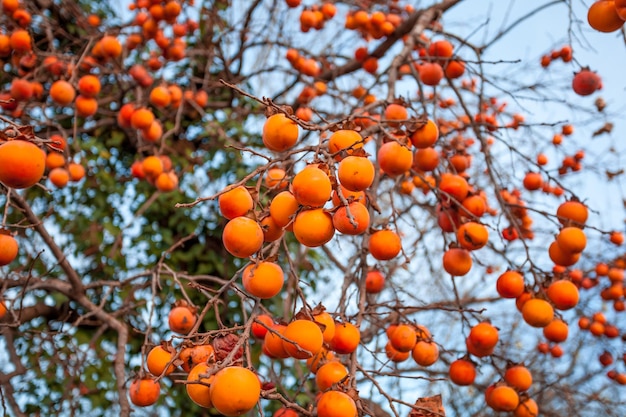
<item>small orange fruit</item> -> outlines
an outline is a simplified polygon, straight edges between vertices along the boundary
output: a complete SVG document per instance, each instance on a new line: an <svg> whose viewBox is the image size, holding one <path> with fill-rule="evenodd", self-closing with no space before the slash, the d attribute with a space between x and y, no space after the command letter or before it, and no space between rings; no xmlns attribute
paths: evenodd
<svg viewBox="0 0 626 417"><path fill-rule="evenodd" d="M556 280L548 288L546 292L547 296L557 309L562 310L567 310L577 306L579 299L579 291L575 284L567 280Z"/></svg>
<svg viewBox="0 0 626 417"><path fill-rule="evenodd" d="M421 127L416 130L410 137L412 143L416 148L420 149L430 147L434 145L437 141L439 137L439 130L437 125L432 119L428 119L426 123Z"/></svg>
<svg viewBox="0 0 626 417"><path fill-rule="evenodd" d="M497 292L501 297L506 298L517 298L523 293L524 289L524 277L518 272L509 270L500 275L496 283Z"/></svg>
<svg viewBox="0 0 626 417"><path fill-rule="evenodd" d="M472 362L464 359L458 359L451 363L449 370L449 374L451 381L457 385L464 386L472 384L474 382L476 375L476 369Z"/></svg>
<svg viewBox="0 0 626 417"><path fill-rule="evenodd" d="M234 218L227 223L223 230L222 239L223 244L226 250L235 257L246 258L251 256L262 248L264 238L263 231L261 227L255 220L243 216Z"/></svg>
<svg viewBox="0 0 626 417"><path fill-rule="evenodd" d="M322 208L315 208L313 209L300 211L295 218L293 225L293 232L297 240L302 244L309 247L316 247L324 245L331 240L335 232L332 216Z"/></svg>
<svg viewBox="0 0 626 417"><path fill-rule="evenodd" d="M519 391L527 391L532 384L532 374L525 366L521 365L515 365L507 369L505 373L504 378L507 384Z"/></svg>
<svg viewBox="0 0 626 417"><path fill-rule="evenodd" d="M335 334L330 344L332 349L337 353L342 354L348 354L354 352L358 347L360 340L360 331L356 326L348 322L338 323L335 324Z"/></svg>
<svg viewBox="0 0 626 417"><path fill-rule="evenodd" d="M392 259L398 255L402 249L401 240L397 233L391 230L386 229L384 230L380 230L375 232L370 235L369 246L369 251L375 259L382 260L388 260Z"/></svg>
<svg viewBox="0 0 626 417"><path fill-rule="evenodd" d="M331 154L336 154L334 159L340 160L345 156L353 154L355 150L363 147L364 140L359 133L353 130L338 130L331 135L328 142L328 149Z"/></svg>
<svg viewBox="0 0 626 417"><path fill-rule="evenodd" d="M338 383L348 376L349 373L347 369L341 362L334 360L335 361L330 361L322 365L317 371L315 380L317 386L320 391L325 391L332 387L332 385Z"/></svg>
<svg viewBox="0 0 626 417"><path fill-rule="evenodd" d="M415 346L417 342L417 335L413 327L405 324L401 324L396 326L395 330L391 334L389 340L394 348L400 352L408 352L412 351Z"/></svg>
<svg viewBox="0 0 626 417"><path fill-rule="evenodd" d="M237 366L230 366L220 370L215 374L211 384L210 391L211 401L214 407L222 414L229 417L239 416L248 412L256 406L260 398L261 388L260 380L256 374L248 369Z"/></svg>
<svg viewBox="0 0 626 417"><path fill-rule="evenodd" d="M57 80L51 85L50 90L50 96L54 102L62 106L66 106L72 103L76 95L76 92L74 88L69 82L62 80Z"/></svg>
<svg viewBox="0 0 626 417"><path fill-rule="evenodd" d="M518 407L519 403L519 397L516 391L512 388L508 386L504 385L499 385L494 388L489 395L489 402L492 408L497 411L504 411L508 412L513 411Z"/></svg>
<svg viewBox="0 0 626 417"><path fill-rule="evenodd" d="M170 310L168 317L168 324L171 331L184 335L189 333L196 323L197 317L194 311L189 307L185 305L181 305L175 307Z"/></svg>
<svg viewBox="0 0 626 417"><path fill-rule="evenodd" d="M282 289L284 281L284 274L280 266L275 263L263 261L255 264L248 265L242 272L242 284L247 292L256 297L263 299L268 299L278 294Z"/></svg>
<svg viewBox="0 0 626 417"><path fill-rule="evenodd" d="M431 341L419 340L416 344L412 351L412 356L414 360L418 365L426 367L430 366L438 360L439 356L439 351L438 347L435 343Z"/></svg>
<svg viewBox="0 0 626 417"><path fill-rule="evenodd" d="M299 133L298 125L292 120L281 113L278 113L269 117L264 124L262 137L264 145L270 150L278 152L282 152L287 150L294 146L297 141Z"/></svg>
<svg viewBox="0 0 626 417"><path fill-rule="evenodd" d="M292 221L295 214L298 209L299 205L293 194L289 191L282 191L273 198L269 206L270 215L276 224L281 228L286 226Z"/></svg>
<svg viewBox="0 0 626 417"><path fill-rule="evenodd" d="M294 176L292 183L292 192L298 203L304 206L317 207L321 207L330 199L332 191L332 185L330 179L326 173L315 165L308 165Z"/></svg>
<svg viewBox="0 0 626 417"><path fill-rule="evenodd" d="M370 187L374 180L375 176L375 168L373 163L367 158L359 156L346 156L339 164L337 173L340 184L350 191L363 191Z"/></svg>
<svg viewBox="0 0 626 417"><path fill-rule="evenodd" d="M236 217L243 216L254 207L254 202L248 190L244 186L240 185L221 194L218 198L218 202L220 211L223 216L230 220Z"/></svg>
<svg viewBox="0 0 626 417"><path fill-rule="evenodd" d="M283 334L284 338L283 343L285 350L289 355L297 359L307 359L319 353L322 347L324 340L322 331L316 322L308 320L301 319L295 320L288 324Z"/></svg>
<svg viewBox="0 0 626 417"><path fill-rule="evenodd" d="M44 152L33 143L23 140L13 140L0 144L0 181L8 187L19 189L27 188L39 182L44 173L46 156Z"/></svg>
<svg viewBox="0 0 626 417"><path fill-rule="evenodd" d="M366 292L371 294L375 294L380 292L384 289L385 283L385 276L381 272L376 270L372 270L367 272L365 283Z"/></svg>
<svg viewBox="0 0 626 417"><path fill-rule="evenodd" d="M146 358L146 364L149 371L153 376L167 375L171 374L175 370L175 366L170 363L174 357L174 353L165 349L163 346L159 345L151 349ZM168 363L170 364L168 367Z"/></svg>
<svg viewBox="0 0 626 417"><path fill-rule="evenodd" d="M460 246L468 250L476 250L485 246L488 241L488 230L484 225L474 222L468 222L461 225L457 230L457 239Z"/></svg>
<svg viewBox="0 0 626 417"><path fill-rule="evenodd" d="M552 322L554 315L554 309L547 301L536 298L531 298L524 303L522 309L522 315L525 322L534 327L545 327Z"/></svg>
<svg viewBox="0 0 626 417"><path fill-rule="evenodd" d="M355 401L351 397L344 393L339 391L331 391L333 390L322 393L317 402L317 417L358 417L357 409Z"/></svg>
<svg viewBox="0 0 626 417"><path fill-rule="evenodd" d="M354 235L362 234L368 229L370 222L370 215L366 206L358 202L352 202L345 206L341 206L333 213L332 220L335 229L343 234Z"/></svg>
<svg viewBox="0 0 626 417"><path fill-rule="evenodd" d="M129 396L132 403L137 406L142 407L150 406L157 402L160 392L160 385L153 378L147 377L149 378L136 379L132 382L129 388Z"/></svg>
<svg viewBox="0 0 626 417"><path fill-rule="evenodd" d="M66 186L70 179L69 173L66 169L62 167L58 167L53 169L49 172L48 177L51 183L57 187L62 188Z"/></svg>
<svg viewBox="0 0 626 417"><path fill-rule="evenodd" d="M384 144L380 147L377 155L378 162L381 169L384 173L392 177L393 177L403 174L409 170L413 163L413 155L410 149L396 141L391 141Z"/></svg>
<svg viewBox="0 0 626 417"><path fill-rule="evenodd" d="M193 402L202 407L209 408L213 406L210 393L210 387L215 375L207 376L202 376L210 374L211 368L207 363L199 363L192 368L187 378L187 384L185 384L186 390L188 395Z"/></svg>
<svg viewBox="0 0 626 417"><path fill-rule="evenodd" d="M472 264L472 259L470 253L466 249L458 248L451 248L444 252L442 263L445 271L454 276L464 276L471 270Z"/></svg>
<svg viewBox="0 0 626 417"><path fill-rule="evenodd" d="M4 233L0 233L0 266L4 266L10 264L17 256L19 247L17 242L15 238L8 234Z"/></svg>

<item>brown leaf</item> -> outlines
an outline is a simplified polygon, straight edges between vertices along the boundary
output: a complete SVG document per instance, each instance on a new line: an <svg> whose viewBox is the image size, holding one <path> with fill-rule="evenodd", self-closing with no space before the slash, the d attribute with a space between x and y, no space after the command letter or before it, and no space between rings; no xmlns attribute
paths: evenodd
<svg viewBox="0 0 626 417"><path fill-rule="evenodd" d="M426 397L420 398L416 401L414 409L409 413L409 417L445 417L445 411L443 406L441 394L436 395L431 397Z"/></svg>
<svg viewBox="0 0 626 417"><path fill-rule="evenodd" d="M609 122L606 122L602 127L597 130L593 132L592 137L595 137L602 134L607 133L611 133L612 130L614 126L613 123Z"/></svg>

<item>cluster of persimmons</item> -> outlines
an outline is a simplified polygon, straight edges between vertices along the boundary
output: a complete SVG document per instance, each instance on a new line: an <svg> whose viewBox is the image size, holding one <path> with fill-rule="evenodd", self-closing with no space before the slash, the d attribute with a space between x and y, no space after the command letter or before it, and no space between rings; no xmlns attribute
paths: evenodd
<svg viewBox="0 0 626 417"><path fill-rule="evenodd" d="M222 235L223 248L234 257L249 261L238 274L241 292L253 300L266 300L281 296L285 279L279 243L288 238L312 249L349 236L362 236L363 249L379 266L402 256L404 236L391 224L378 221L374 195L381 181L392 184L399 195L411 195L417 190L437 200L433 212L447 243L440 262L442 270L456 279L471 273L477 252L491 244L487 218L498 213L487 201L487 192L479 187L469 173L475 158L495 142L473 137L472 130L518 129L524 122L523 116L506 112L506 104L492 98L473 118L466 114L450 119L418 115L408 103L400 99L375 106L376 99L361 88L352 95L367 106L321 133L315 151L307 151L306 164L285 163L301 143L302 132L313 118L313 112L267 103L267 117L262 126L262 143L269 162L258 169L257 183L233 182L215 196L225 223ZM100 37L78 64L53 56L42 59L35 54L28 28L30 16L16 0L2 0L3 11L10 12L16 27L8 34L0 34L0 56L19 70L8 91L0 94L0 105L6 114L17 120L27 108L49 98L48 105L72 109L77 122L97 115L103 87L95 69L121 61L125 53L144 46L152 51L146 66L135 64L127 72L143 95L116 108L116 123L131 132L151 151L131 166L132 177L147 180L164 193L178 188L178 179L169 157L159 153L158 145L165 135L164 124L183 106L204 109L210 99L205 91L182 90L178 85L154 80L152 73L169 63L185 58L185 36L198 28L194 21L180 21L182 1L138 0L130 6L134 12L133 31L122 40L112 33ZM256 312L246 324L242 338L229 331L208 341L192 342L201 327L202 317L190 303L178 301L168 316L170 330L184 340L177 345L168 340L146 352L144 368L130 385L130 399L136 406L152 406L160 395L160 379L182 368L188 395L199 406L215 409L225 416L240 416L256 407L267 386L243 359L244 343L260 343L263 354L272 360L291 358L306 362L320 394L315 400L318 417L356 417L359 399L346 359L359 349L361 333L356 324L327 312L322 306L302 310L287 320ZM601 299L612 302L615 311L624 311L624 258L609 265L601 264L588 273L572 269L587 247L586 223L589 209L575 198L560 203L554 213L545 214L559 225L545 255L554 265L551 276L533 285L521 270L508 270L499 275L495 288L500 298L514 300L522 320L532 327L541 329L546 340L537 349L558 358L564 353L559 344L568 338L568 324L559 313L577 307L580 290L602 285ZM85 167L73 160L65 137L56 134L42 140L12 124L0 135L0 180L7 188L22 189L39 184L47 169L50 182L59 188L85 177ZM465 74L465 62L455 55L453 42L422 37L413 49L413 61L399 68L399 76L414 74L422 86L434 87L443 82L454 83ZM506 242L534 239L533 221L522 191L542 190L559 199L565 190L550 185L539 172L527 172L519 187L499 190L496 195L509 223L497 233ZM515 417L538 416L538 405L529 395L533 375L523 363L508 363L498 379L485 390L485 401L493 410L513 413ZM387 360L399 363L411 358L419 367L429 367L439 361L440 348L428 327L403 320L385 327ZM499 330L487 320L473 323L466 338L466 353L449 364L449 379L461 387L475 383L478 362L493 355L499 340ZM395 6L387 13L356 10L347 15L345 28L358 31L366 41L392 35L412 9ZM297 101L305 106L326 92L327 84L317 79L323 66L292 48L285 55L293 70L313 80ZM591 26L604 32L618 24L607 21L610 8L620 17L626 15L624 1L596 1L588 13ZM300 30L320 29L337 11L330 2L301 11ZM599 311L591 317L581 317L577 325L597 337L616 338L621 334ZM583 97L592 94L603 86L598 75L584 68L574 76L572 90ZM371 268L364 277L362 289L373 297L387 287L383 268ZM11 234L0 230L0 266L15 260L19 247ZM379 63L361 46L353 54L365 71L375 74ZM582 169L583 152L564 158L561 174ZM565 47L549 58L572 61L572 48ZM626 383L626 374L611 368L608 375L620 384ZM538 154L534 167L539 171L548 163L546 155ZM465 79L458 86L471 92L477 82ZM611 353L600 355L604 367L613 364ZM624 236L614 231L609 240L620 245ZM439 108L455 107L455 100L440 100ZM377 144L374 156L366 152L371 141ZM570 136L574 129L568 124L560 134ZM40 64L49 78L34 71ZM300 7L300 1L286 1L290 7ZM99 26L99 20L91 17L89 24ZM434 93L423 99L438 100ZM0 317L7 311L0 303Z"/></svg>

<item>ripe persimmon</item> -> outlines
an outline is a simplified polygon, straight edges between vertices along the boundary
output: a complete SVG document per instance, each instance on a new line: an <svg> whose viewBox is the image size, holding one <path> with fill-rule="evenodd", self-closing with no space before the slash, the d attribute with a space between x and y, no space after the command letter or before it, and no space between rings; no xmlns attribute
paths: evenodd
<svg viewBox="0 0 626 417"><path fill-rule="evenodd" d="M579 299L579 291L575 284L567 280L558 280L551 283L546 292L549 299L555 307L560 310L567 310L577 306Z"/></svg>
<svg viewBox="0 0 626 417"><path fill-rule="evenodd" d="M10 264L17 256L19 247L18 246L17 240L6 232L0 232L0 266L4 266Z"/></svg>
<svg viewBox="0 0 626 417"><path fill-rule="evenodd" d="M321 207L330 199L332 191L332 185L329 176L321 169L316 165L308 165L294 176L291 186L292 192L298 203L304 206L317 207Z"/></svg>
<svg viewBox="0 0 626 417"><path fill-rule="evenodd" d="M66 106L72 103L76 95L76 92L73 86L68 82L64 80L58 80L51 84L50 91L50 96L54 102L62 106Z"/></svg>
<svg viewBox="0 0 626 417"><path fill-rule="evenodd" d="M598 31L607 33L619 30L623 26L624 21L620 16L617 11L614 0L597 0L588 9L587 19L590 26L594 29Z"/></svg>
<svg viewBox="0 0 626 417"><path fill-rule="evenodd" d="M165 375L169 375L175 370L175 366L170 363L174 357L174 352L169 350L161 345L158 345L151 349L146 358L146 365L150 373L155 376Z"/></svg>
<svg viewBox="0 0 626 417"><path fill-rule="evenodd" d="M62 188L66 186L70 179L69 172L63 167L58 167L51 170L48 175L50 182L58 188Z"/></svg>
<svg viewBox="0 0 626 417"><path fill-rule="evenodd" d="M264 145L269 149L276 152L282 152L287 150L294 146L297 141L299 134L299 128L297 124L282 113L278 113L269 117L265 122L263 129L263 133L262 137Z"/></svg>
<svg viewBox="0 0 626 417"><path fill-rule="evenodd" d="M368 229L370 222L370 216L367 207L359 202L352 202L345 206L341 206L333 213L332 218L333 224L335 229L343 234L354 235L362 234Z"/></svg>
<svg viewBox="0 0 626 417"><path fill-rule="evenodd" d="M574 253L580 253L585 249L587 240L586 241L586 236L582 229L575 227L564 227L559 233L556 238L556 242L558 243L559 247L563 252L571 254Z"/></svg>
<svg viewBox="0 0 626 417"><path fill-rule="evenodd" d="M254 320L251 326L251 332L254 337L258 339L264 339L268 331L267 328L275 323L274 322L271 316L267 314L259 314Z"/></svg>
<svg viewBox="0 0 626 417"><path fill-rule="evenodd" d="M460 203L467 197L469 190L469 186L466 179L461 176L456 174L447 173L441 174L441 180L439 184L439 189L443 192L445 196L452 198Z"/></svg>
<svg viewBox="0 0 626 417"><path fill-rule="evenodd" d="M297 240L302 244L309 247L316 247L321 246L330 241L334 235L335 231L332 216L328 212L321 208L315 208L313 209L300 211L296 216L293 225L293 233Z"/></svg>
<svg viewBox="0 0 626 417"><path fill-rule="evenodd" d="M396 128L399 124L397 121L404 121L408 119L408 113L407 109L403 105L395 103L391 103L385 108L384 115L384 119L388 121L389 125Z"/></svg>
<svg viewBox="0 0 626 417"><path fill-rule="evenodd" d="M179 181L178 180L178 176L172 171L164 172L158 175L155 180L154 184L157 190L164 192L170 192L176 189L178 185Z"/></svg>
<svg viewBox="0 0 626 417"><path fill-rule="evenodd" d="M439 351L438 347L434 342L430 341L423 340L419 340L413 348L411 353L414 360L418 365L426 367L430 366L438 360L439 356Z"/></svg>
<svg viewBox="0 0 626 417"><path fill-rule="evenodd" d="M388 341L385 346L385 353L388 359L393 362L398 363L406 361L410 357L411 353L407 351L408 352L402 352L398 350L392 345L390 341Z"/></svg>
<svg viewBox="0 0 626 417"><path fill-rule="evenodd" d="M292 357L299 359L307 359L317 354L321 350L324 340L322 331L317 323L309 320L300 319L295 320L288 324L283 334L284 338L283 343L286 352Z"/></svg>
<svg viewBox="0 0 626 417"><path fill-rule="evenodd" d="M262 248L264 238L263 231L259 223L254 220L247 217L240 216L232 219L227 223L223 230L222 239L223 244L226 250L235 257L246 258L251 256Z"/></svg>
<svg viewBox="0 0 626 417"><path fill-rule="evenodd" d="M88 74L81 77L78 82L78 90L81 95L85 97L95 97L101 90L101 84L99 79L97 76Z"/></svg>
<svg viewBox="0 0 626 417"><path fill-rule="evenodd" d="M335 159L340 160L344 157L353 154L355 150L363 147L364 140L359 133L353 130L344 129L333 132L328 141L328 149L331 154L335 154Z"/></svg>
<svg viewBox="0 0 626 417"><path fill-rule="evenodd" d="M413 161L413 154L409 148L394 140L382 144L378 151L377 158L381 170L386 174L393 177L403 174L411 168Z"/></svg>
<svg viewBox="0 0 626 417"><path fill-rule="evenodd" d="M270 214L261 219L260 224L263 230L264 238L264 242L273 242L279 239L284 235L284 231L274 220Z"/></svg>
<svg viewBox="0 0 626 417"><path fill-rule="evenodd" d="M256 374L248 369L238 366L229 366L217 372L211 382L210 393L211 402L218 412L226 416L239 416L248 412L256 406L260 398L261 388L260 380Z"/></svg>
<svg viewBox="0 0 626 417"><path fill-rule="evenodd" d="M570 226L582 227L586 223L588 216L588 210L586 206L582 203L574 200L570 200L563 203L558 207L556 215L557 215L559 222L565 226Z"/></svg>
<svg viewBox="0 0 626 417"><path fill-rule="evenodd" d="M79 117L88 117L92 116L96 114L98 109L98 103L96 99L91 97L87 97L82 95L78 95L75 100L74 104L76 113Z"/></svg>
<svg viewBox="0 0 626 417"><path fill-rule="evenodd" d="M572 253L564 252L560 247L557 241L553 241L550 245L548 249L548 253L550 258L554 263L554 264L559 266L566 267L571 266L578 262L580 258L581 254L580 252L576 253Z"/></svg>
<svg viewBox="0 0 626 417"><path fill-rule="evenodd" d="M137 129L148 129L155 119L154 113L150 110L142 107L134 110L130 119L130 124L132 128Z"/></svg>
<svg viewBox="0 0 626 417"><path fill-rule="evenodd" d="M129 396L132 403L137 406L142 407L150 406L157 402L160 392L160 384L150 377L145 377L147 378L133 380L129 388Z"/></svg>
<svg viewBox="0 0 626 417"><path fill-rule="evenodd" d="M170 91L165 85L160 85L155 87L150 91L149 100L151 104L157 107L164 108L171 104L171 95Z"/></svg>
<svg viewBox="0 0 626 417"><path fill-rule="evenodd" d="M474 222L466 222L457 228L457 239L460 246L465 249L470 250L476 250L485 246L488 241L488 230L484 225Z"/></svg>
<svg viewBox="0 0 626 417"><path fill-rule="evenodd" d="M402 249L400 236L392 230L384 229L375 232L371 234L369 242L369 250L373 257L379 260L388 260L392 259L398 255Z"/></svg>
<svg viewBox="0 0 626 417"><path fill-rule="evenodd" d="M410 139L412 143L416 148L420 149L424 148L431 147L436 143L439 137L439 130L437 125L432 119L428 119L425 124L416 130L411 134Z"/></svg>
<svg viewBox="0 0 626 417"><path fill-rule="evenodd" d="M286 180L286 173L284 169L280 168L271 168L266 172L264 180L265 184L268 188L274 188L281 189L285 188L288 184Z"/></svg>
<svg viewBox="0 0 626 417"><path fill-rule="evenodd" d="M449 374L451 381L457 385L464 386L472 384L474 382L476 375L476 369L473 363L468 360L464 359L457 359L450 364L449 370Z"/></svg>
<svg viewBox="0 0 626 417"><path fill-rule="evenodd" d="M45 170L46 155L42 150L33 143L23 140L12 140L0 144L0 181L8 187L19 189L27 188L39 182L43 175Z"/></svg>
<svg viewBox="0 0 626 417"><path fill-rule="evenodd" d="M367 293L374 294L381 292L384 288L385 284L385 277L380 271L372 270L367 272L365 283L365 288Z"/></svg>
<svg viewBox="0 0 626 417"><path fill-rule="evenodd" d="M282 191L273 198L269 206L270 215L276 224L281 228L287 226L293 219L293 217L298 209L299 205L294 195L289 191Z"/></svg>
<svg viewBox="0 0 626 417"><path fill-rule="evenodd" d="M483 350L490 350L494 348L497 343L499 338L498 329L494 327L494 326L487 322L482 322L472 327L470 331L468 338L472 345L478 349Z"/></svg>
<svg viewBox="0 0 626 417"><path fill-rule="evenodd" d="M505 385L498 385L490 392L489 397L489 403L494 410L499 411L504 411L508 412L513 411L518 407L519 403L519 396L515 390L515 389Z"/></svg>
<svg viewBox="0 0 626 417"><path fill-rule="evenodd" d="M206 363L197 363L189 372L185 386L188 395L193 402L202 407L209 408L213 406L211 399L211 389L210 387L214 379L215 375L207 376L211 371L211 366Z"/></svg>
<svg viewBox="0 0 626 417"><path fill-rule="evenodd" d="M499 295L504 298L517 298L523 293L524 289L524 278L519 272L515 271L508 270L499 276L496 283L496 288Z"/></svg>
<svg viewBox="0 0 626 417"><path fill-rule="evenodd" d="M373 163L368 158L359 156L346 156L339 164L337 174L340 184L350 191L364 191L373 183L375 176L375 168Z"/></svg>
<svg viewBox="0 0 626 417"><path fill-rule="evenodd" d="M422 83L429 86L437 86L444 77L444 71L441 65L438 63L427 62L419 66L419 78Z"/></svg>
<svg viewBox="0 0 626 417"><path fill-rule="evenodd" d="M330 343L334 337L335 329L335 322L332 316L326 311L321 311L323 312L318 313L313 316L314 321L320 325L323 333L323 338L325 343Z"/></svg>
<svg viewBox="0 0 626 417"><path fill-rule="evenodd" d="M524 321L533 327L545 327L552 322L554 315L554 310L551 304L542 299L535 298L531 298L524 303L521 310Z"/></svg>
<svg viewBox="0 0 626 417"><path fill-rule="evenodd" d="M442 261L444 270L454 276L464 276L470 271L473 263L470 253L466 249L460 248L450 248L444 252Z"/></svg>
<svg viewBox="0 0 626 417"><path fill-rule="evenodd" d="M184 335L188 334L194 326L196 322L197 318L196 314L189 306L185 305L179 305L172 308L168 316L168 324L171 331Z"/></svg>
<svg viewBox="0 0 626 417"><path fill-rule="evenodd" d="M539 417L539 410L536 401L530 398L526 398L528 399L521 401L517 408L514 410L513 417Z"/></svg>
<svg viewBox="0 0 626 417"><path fill-rule="evenodd" d="M316 373L315 380L317 386L320 391L325 391L332 387L332 385L337 384L349 375L348 369L340 362L336 360L327 362L319 367Z"/></svg>
<svg viewBox="0 0 626 417"><path fill-rule="evenodd" d="M317 402L317 417L357 417L358 413L355 401L350 396L343 392L330 390L322 393Z"/></svg>
<svg viewBox="0 0 626 417"><path fill-rule="evenodd" d="M282 289L284 281L284 274L282 268L277 264L273 262L262 261L262 262L250 264L242 271L242 282L243 286L247 292L256 297L263 299L268 299L278 294Z"/></svg>
<svg viewBox="0 0 626 417"><path fill-rule="evenodd" d="M356 326L348 322L336 322L335 327L335 333L330 345L335 352L341 354L348 354L354 352L358 347L360 340L360 331Z"/></svg>
<svg viewBox="0 0 626 417"><path fill-rule="evenodd" d="M244 215L253 208L254 202L248 190L242 184L221 194L218 198L218 203L221 214L229 220Z"/></svg>
<svg viewBox="0 0 626 417"><path fill-rule="evenodd" d="M527 391L532 384L532 375L530 371L525 366L521 365L515 365L510 367L506 370L504 375L504 379L508 385L514 388L519 391Z"/></svg>
<svg viewBox="0 0 626 417"><path fill-rule="evenodd" d="M282 336L287 326L277 323L271 325L264 338L264 347L273 357L280 358L285 358L289 357L289 353L285 349L283 342Z"/></svg>
<svg viewBox="0 0 626 417"><path fill-rule="evenodd" d="M214 358L214 348L209 344L202 344L198 345L184 347L180 352L178 358L182 361L181 368L186 372L190 372L197 364L205 364L213 358Z"/></svg>

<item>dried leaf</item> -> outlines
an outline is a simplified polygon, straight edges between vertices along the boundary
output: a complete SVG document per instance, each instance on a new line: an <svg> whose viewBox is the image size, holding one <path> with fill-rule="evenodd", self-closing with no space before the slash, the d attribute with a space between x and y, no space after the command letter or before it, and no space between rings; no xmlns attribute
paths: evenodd
<svg viewBox="0 0 626 417"><path fill-rule="evenodd" d="M595 137L602 134L607 133L611 133L612 130L614 126L613 123L609 122L606 122L601 128L593 132L592 137Z"/></svg>
<svg viewBox="0 0 626 417"><path fill-rule="evenodd" d="M441 394L436 395L431 397L426 397L420 398L416 401L414 409L410 412L409 417L445 417L445 411L443 406Z"/></svg>

